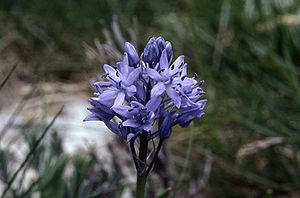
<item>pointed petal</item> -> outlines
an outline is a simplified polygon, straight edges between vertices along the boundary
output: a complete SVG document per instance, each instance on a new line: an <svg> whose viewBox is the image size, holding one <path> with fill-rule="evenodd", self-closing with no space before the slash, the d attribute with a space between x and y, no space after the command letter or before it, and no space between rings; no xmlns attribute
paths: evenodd
<svg viewBox="0 0 300 198"><path fill-rule="evenodd" d="M165 112L164 112L160 115L158 125L158 130L160 138L165 139L169 137L171 133L172 122L172 118L169 112L167 111Z"/></svg>
<svg viewBox="0 0 300 198"><path fill-rule="evenodd" d="M125 53L126 51L128 55L129 65L133 67L139 63L139 57L137 52L134 46L128 42L126 42L124 46Z"/></svg>
<svg viewBox="0 0 300 198"><path fill-rule="evenodd" d="M132 107L121 105L119 106L113 106L111 109L116 113L122 116L122 117L126 117L127 118L132 116L136 113L133 111L132 112Z"/></svg>
<svg viewBox="0 0 300 198"><path fill-rule="evenodd" d="M168 95L172 100L174 104L177 108L179 108L181 104L181 99L177 92L171 87L169 87L171 86L167 87L166 91Z"/></svg>
<svg viewBox="0 0 300 198"><path fill-rule="evenodd" d="M208 100L206 99L205 99L198 101L196 104L198 105L199 109L203 110L206 105L206 104Z"/></svg>
<svg viewBox="0 0 300 198"><path fill-rule="evenodd" d="M99 121L99 118L93 113L91 114L88 115L88 117L87 115L83 121L85 122L88 121Z"/></svg>
<svg viewBox="0 0 300 198"><path fill-rule="evenodd" d="M184 61L184 55L182 55L178 57L173 63L174 66L178 68Z"/></svg>
<svg viewBox="0 0 300 198"><path fill-rule="evenodd" d="M156 97L161 95L166 89L166 88L163 82L159 82L155 85L154 86L151 91L151 97Z"/></svg>
<svg viewBox="0 0 300 198"><path fill-rule="evenodd" d="M124 66L125 64L127 67L127 69L129 64L128 59L128 55L129 54L125 53L124 54L122 62Z"/></svg>
<svg viewBox="0 0 300 198"><path fill-rule="evenodd" d="M101 104L98 100L90 99L89 100L90 103L93 107L87 109L98 118L96 119L100 121L107 120L111 120L114 116L114 112L108 107L103 104ZM89 117L89 120L85 120L88 121L92 119L93 118Z"/></svg>
<svg viewBox="0 0 300 198"><path fill-rule="evenodd" d="M119 79L119 77L117 75L117 71L112 67L110 65L104 64L103 69L104 67L104 71L115 81L118 81Z"/></svg>
<svg viewBox="0 0 300 198"><path fill-rule="evenodd" d="M161 97L160 97L156 96L158 97L153 97L150 99L146 105L146 108L150 111L154 111L158 108L161 103L162 100Z"/></svg>
<svg viewBox="0 0 300 198"><path fill-rule="evenodd" d="M144 87L143 84L138 83L136 87L136 89L137 97L138 97L143 101L145 101L146 96L146 92Z"/></svg>
<svg viewBox="0 0 300 198"><path fill-rule="evenodd" d="M95 89L100 93L101 93L106 89L112 85L113 84L109 81L102 81L98 82L93 83L93 85L92 85L94 88Z"/></svg>
<svg viewBox="0 0 300 198"><path fill-rule="evenodd" d="M168 61L171 62L173 55L172 46L170 42L168 41L166 41L166 45L165 48L167 53Z"/></svg>
<svg viewBox="0 0 300 198"><path fill-rule="evenodd" d="M162 81L163 79L161 75L154 69L150 68L147 68L147 73L149 76L151 78L157 81Z"/></svg>
<svg viewBox="0 0 300 198"><path fill-rule="evenodd" d="M125 82L123 83L126 84L128 86L133 84L139 76L141 68L136 68L130 72Z"/></svg>
<svg viewBox="0 0 300 198"><path fill-rule="evenodd" d="M168 68L169 63L168 62L167 54L166 50L163 50L163 51L160 58L160 69L164 69Z"/></svg>
<svg viewBox="0 0 300 198"><path fill-rule="evenodd" d="M112 104L112 102L116 97L119 91L116 89L108 89L110 90L106 90L100 94L99 99L98 97L99 102L107 106L113 105Z"/></svg>
<svg viewBox="0 0 300 198"><path fill-rule="evenodd" d="M128 119L122 123L123 126L138 127L140 126L140 124L136 122L137 121L130 119Z"/></svg>
<svg viewBox="0 0 300 198"><path fill-rule="evenodd" d="M111 121L107 121L103 123L105 123L105 124L108 128L108 129L117 135L124 139L126 139L122 136L121 131L117 124Z"/></svg>
<svg viewBox="0 0 300 198"><path fill-rule="evenodd" d="M165 46L165 39L162 37L160 36L156 38L156 42L159 50L160 52L164 50Z"/></svg>
<svg viewBox="0 0 300 198"><path fill-rule="evenodd" d="M127 76L128 74L128 65L127 67L124 63L123 65L123 62L120 62L116 63L117 67L120 72L120 76ZM121 80L123 80L122 78Z"/></svg>
<svg viewBox="0 0 300 198"><path fill-rule="evenodd" d="M123 104L125 99L125 93L122 91L123 92L119 92L114 102L114 105L112 106L118 106Z"/></svg>
<svg viewBox="0 0 300 198"><path fill-rule="evenodd" d="M181 75L181 77L186 76L187 76L187 66L186 63L183 67Z"/></svg>

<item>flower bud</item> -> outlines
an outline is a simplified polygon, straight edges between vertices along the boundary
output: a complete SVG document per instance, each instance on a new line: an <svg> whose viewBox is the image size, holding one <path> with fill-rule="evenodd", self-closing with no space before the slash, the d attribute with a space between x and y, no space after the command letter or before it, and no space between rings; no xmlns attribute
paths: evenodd
<svg viewBox="0 0 300 198"><path fill-rule="evenodd" d="M129 66L133 66L132 67L136 66L139 62L139 57L137 52L134 46L128 42L126 42L124 46L124 49L125 51L128 55Z"/></svg>
<svg viewBox="0 0 300 198"><path fill-rule="evenodd" d="M158 59L159 55L159 50L157 44L155 40L155 38L151 38L147 44L144 50L144 61L149 62L147 63L151 64Z"/></svg>
<svg viewBox="0 0 300 198"><path fill-rule="evenodd" d="M168 61L170 62L173 56L173 52L171 43L168 41L166 41L165 46L165 47L167 54Z"/></svg>
<svg viewBox="0 0 300 198"><path fill-rule="evenodd" d="M165 48L165 42L164 38L160 37L159 36L156 40L157 45L159 50L160 55Z"/></svg>

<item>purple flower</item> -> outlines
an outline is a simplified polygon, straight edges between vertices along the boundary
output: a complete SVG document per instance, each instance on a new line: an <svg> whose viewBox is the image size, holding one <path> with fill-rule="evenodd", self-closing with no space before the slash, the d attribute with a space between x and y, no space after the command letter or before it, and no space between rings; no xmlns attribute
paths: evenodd
<svg viewBox="0 0 300 198"><path fill-rule="evenodd" d="M188 106L181 108L181 112L178 114L177 118L177 122L180 126L184 128L188 126L195 118L201 119L204 114L203 109L206 105L207 101L206 99L199 101L193 105L192 106Z"/></svg>
<svg viewBox="0 0 300 198"><path fill-rule="evenodd" d="M103 67L105 72L104 81L95 82L93 86L95 90L94 96L89 101L92 107L87 109L91 112L83 121L103 121L107 128L111 131L130 144L130 148L137 171L139 176L147 175L152 169L163 142L171 136L173 126L178 125L182 127L186 127L195 119L200 119L205 114L203 110L207 103L207 99L201 99L205 92L201 88L203 81L198 82L197 75L190 77L187 76L187 64L185 64L183 55L179 56L175 61L172 61L173 57L172 45L162 37L151 37L143 51L143 55L139 55L133 45L127 42L124 45L124 55L122 61L113 66L105 64ZM148 145L148 141L152 141L153 149L148 156L148 150L152 148ZM135 143L139 144L139 155L137 155Z"/></svg>
<svg viewBox="0 0 300 198"><path fill-rule="evenodd" d="M167 54L165 49L160 58L159 67L158 69L148 68L147 67L147 72L150 78L151 78L157 82L153 87L151 91L151 97L156 97L162 94L166 91L167 95L171 98L176 107L179 108L181 104L181 98L178 91L177 87L180 86L180 73L182 72L184 61L184 56L180 56L175 60L173 64L169 66L169 62L167 58Z"/></svg>
<svg viewBox="0 0 300 198"><path fill-rule="evenodd" d="M171 112L167 110L164 110L163 106L162 108L161 106L160 113L158 121L158 134L161 139L167 139L171 135L172 129L172 125L174 121L174 114L176 112Z"/></svg>
<svg viewBox="0 0 300 198"><path fill-rule="evenodd" d="M122 116L123 120L122 125L125 126L136 128L149 132L151 129L155 119L155 112L159 105L160 105L161 100L158 96L157 98L152 98L145 106L138 102L134 101L131 102L130 106L126 106L122 105L113 107L112 110L118 114Z"/></svg>
<svg viewBox="0 0 300 198"><path fill-rule="evenodd" d="M156 38L151 38L147 44L144 50L144 58L145 62L146 62L152 65L157 59L159 56L159 50L158 46L156 42Z"/></svg>
<svg viewBox="0 0 300 198"><path fill-rule="evenodd" d="M124 46L124 51L128 54L128 58L129 66L136 67L138 65L139 61L140 61L139 56L134 46L128 42L126 42Z"/></svg>
<svg viewBox="0 0 300 198"><path fill-rule="evenodd" d="M96 98L92 98L88 100L93 107L87 109L91 112L91 114L87 116L84 120L85 121L107 121L111 120L114 116L114 112L109 108L103 104Z"/></svg>
<svg viewBox="0 0 300 198"><path fill-rule="evenodd" d="M129 97L133 96L136 91L136 87L137 86L133 85L138 77L140 72L140 68L133 68L128 66L128 57L126 53L125 53L123 61L117 64L118 65L118 69L112 67L112 66L105 64L103 68L106 73L106 77L110 82L98 82L94 84L100 94L99 94L98 98L101 103L110 106L115 106L123 104L126 96Z"/></svg>
<svg viewBox="0 0 300 198"><path fill-rule="evenodd" d="M187 127L194 119L200 119L204 114L203 110L208 100L201 99L205 92L201 88L202 82L197 82L197 76L191 77L187 77L187 65L185 64L183 55L179 56L175 61L172 61L173 55L172 46L170 42L161 37L152 37L148 42L140 57L134 46L127 42L124 45L124 55L122 61L113 66L105 64L104 67L106 81L95 82L93 85L96 91L93 98L89 100L92 107L88 109L91 113L84 121L103 121L110 130L125 140L132 142L137 138L141 138L141 134L147 134L149 140L158 137L161 139L166 139L170 137L173 126L177 124L183 127ZM114 118L121 120L118 124Z"/></svg>
<svg viewBox="0 0 300 198"><path fill-rule="evenodd" d="M150 67L154 67L159 60L163 50L166 50L166 53L168 61L172 61L171 60L173 56L172 46L170 42L169 41L165 41L164 38L160 37L152 37L148 42L144 50L144 61L150 65Z"/></svg>

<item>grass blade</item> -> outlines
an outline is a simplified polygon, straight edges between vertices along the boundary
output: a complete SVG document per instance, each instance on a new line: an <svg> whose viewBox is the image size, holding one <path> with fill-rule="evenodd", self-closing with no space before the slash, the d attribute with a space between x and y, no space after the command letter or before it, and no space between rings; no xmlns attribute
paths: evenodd
<svg viewBox="0 0 300 198"><path fill-rule="evenodd" d="M9 181L1 197L2 198L4 198L6 193L7 193L12 184L20 171L21 171L26 164L30 158L34 153L37 148L42 140L45 136L48 131L55 122L58 116L62 113L64 107L63 105L53 118L52 120L47 126L44 130L40 137L39 137L35 143L32 148L27 155L25 159Z"/></svg>
<svg viewBox="0 0 300 198"><path fill-rule="evenodd" d="M1 82L0 85L0 91L3 86L4 88L4 86L16 68L17 66L17 64L16 64L14 65L13 66L8 73Z"/></svg>

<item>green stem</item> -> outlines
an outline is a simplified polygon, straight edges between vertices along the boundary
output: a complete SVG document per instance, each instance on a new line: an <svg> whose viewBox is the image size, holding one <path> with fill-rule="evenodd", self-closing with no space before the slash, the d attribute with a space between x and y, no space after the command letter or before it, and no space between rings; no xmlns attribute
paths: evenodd
<svg viewBox="0 0 300 198"><path fill-rule="evenodd" d="M144 198L146 181L147 179L147 174L144 173L146 172L145 169L147 168L146 163L148 148L147 133L142 133L140 137L140 141L139 156L141 170L137 174L136 193L136 198Z"/></svg>
<svg viewBox="0 0 300 198"><path fill-rule="evenodd" d="M145 174L142 176L137 176L136 191L136 198L144 198L145 190L145 186L147 177Z"/></svg>

